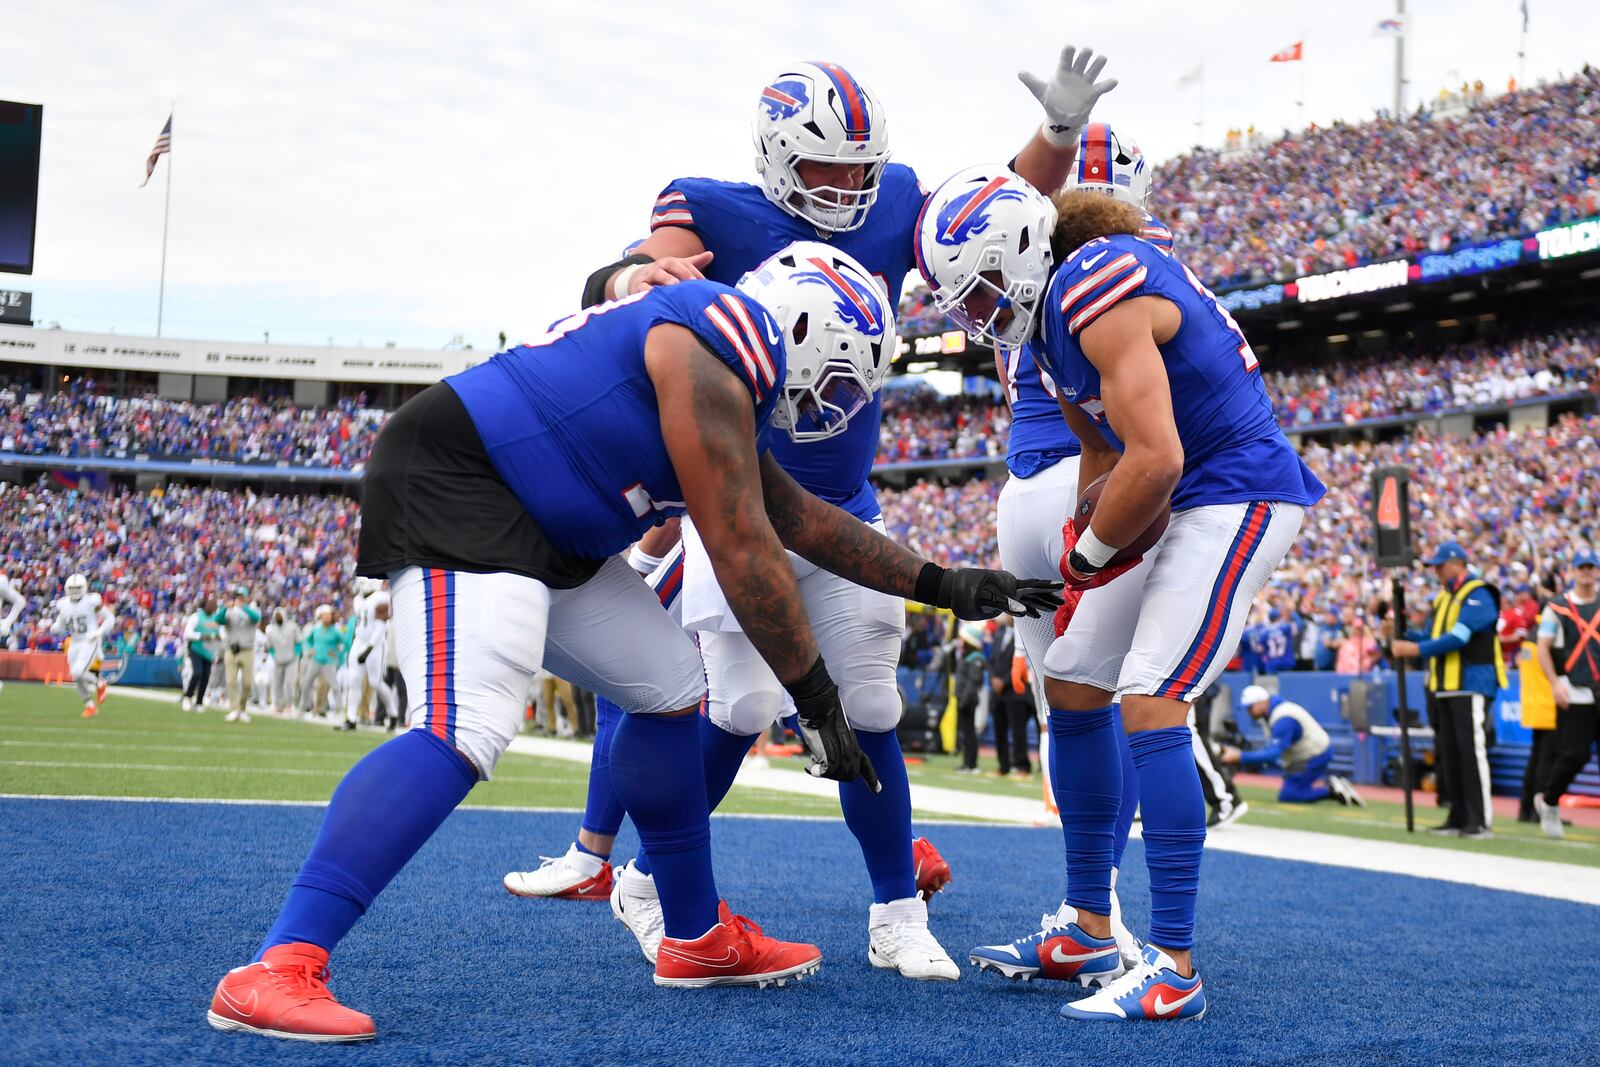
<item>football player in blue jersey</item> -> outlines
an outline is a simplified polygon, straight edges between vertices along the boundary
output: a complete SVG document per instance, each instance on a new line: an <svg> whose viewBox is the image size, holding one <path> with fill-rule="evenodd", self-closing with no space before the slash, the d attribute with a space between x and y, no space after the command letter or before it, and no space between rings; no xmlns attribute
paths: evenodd
<svg viewBox="0 0 1600 1067"><path fill-rule="evenodd" d="M912 168L891 161L884 113L875 94L836 63L818 62L792 65L764 86L754 114L757 183L682 178L668 183L654 202L650 236L624 259L594 272L584 291L586 305L701 276L731 284L781 247L797 240L818 240L855 258L878 282L884 313L870 294L840 295L863 329L877 329L898 304L903 278L914 262L915 222L924 194ZM904 627L903 604L897 599L796 559L802 591L827 660L837 673L845 712L884 781L876 795L856 783L840 786L843 817L860 844L873 895L868 915L868 957L874 965L917 979L956 979L960 970L927 929L926 895L948 878L948 866L925 841L913 839L909 790L895 728L902 713L895 671ZM686 557L682 605L684 624L699 633L708 678L708 717L722 732L708 737L705 753L713 804L730 788L748 748L785 708L784 690L729 610L699 540L704 530L685 527ZM881 512L869 476L878 446L881 402L877 393L843 433L825 437L769 433L765 442L778 463L809 491L881 530ZM1106 59L1068 46L1050 79L1019 75L1045 110L1045 121L1013 160L1018 171L1041 189L1056 189L1069 174L1078 140L1096 100L1117 83L1098 79ZM510 889L567 885L596 892L613 839L584 829L566 854L537 872L512 872L505 881ZM634 933L647 960L654 954L653 932L658 930L648 850L614 873L613 911ZM882 384L892 352L873 375L874 387ZM592 781L605 770L591 767L591 795L605 795Z"/></svg>
<svg viewBox="0 0 1600 1067"><path fill-rule="evenodd" d="M1053 379L1035 357L1036 338L1018 347L995 346L997 367L1012 413L1006 458L1010 475L997 500L996 529L1001 565L1021 577L1057 578L1063 554L1063 526L1077 503L1080 443L1063 419ZM1145 210L1152 174L1137 144L1104 122L1091 122L1084 130L1066 188L1110 196L1140 209L1145 240L1170 253L1172 233ZM1064 901L1055 912L1044 914L1040 930L1015 942L975 948L968 958L976 965L1014 979L1109 981L1104 955L1067 951L1061 941L1077 918L1075 909ZM1115 883L1138 803L1137 780L1124 736L1119 744L1124 765L1123 795L1114 843L1110 904L1112 928L1125 965L1136 966L1142 946L1123 922ZM1049 707L1043 689L1045 653L1056 636L1052 619L1017 619L1017 627L1031 670L1040 720L1041 765L1051 792Z"/></svg>
<svg viewBox="0 0 1600 1067"><path fill-rule="evenodd" d="M972 619L1035 612L1060 600L1045 582L1021 582L999 570L948 570L920 558L801 488L757 444L768 423L804 433L843 427L865 404L878 344L838 310L836 294L782 263L755 273L742 290L700 280L630 297L563 319L544 336L430 387L395 413L376 441L363 480L358 574L390 579L397 652L412 705L409 730L363 757L335 790L319 833L253 963L227 973L216 988L207 1020L218 1029L313 1041L359 1041L376 1036L372 1019L335 1002L326 985L329 953L477 782L487 778L520 726L526 694L540 666L601 693L628 711L611 742L612 783L653 859L665 924L654 981L665 986L764 985L810 974L821 962L816 947L770 939L719 899L711 867L708 804L700 748L704 674L692 641L617 553L666 517L692 515L731 607L794 701L816 775L874 785L877 779L846 721L784 549L890 595L915 597ZM865 274L841 258L834 268Z"/></svg>
<svg viewBox="0 0 1600 1067"><path fill-rule="evenodd" d="M1067 903L1076 910L1060 949L1112 978L1098 992L1061 1009L1068 1019L1103 1020L1200 1018L1206 994L1193 960L1195 902L1206 814L1186 722L1191 703L1219 675L1239 638L1252 600L1291 546L1305 511L1326 492L1279 429L1252 350L1232 318L1180 261L1138 236L1147 227L1138 210L1114 198L1072 190L1047 199L1005 167L975 167L956 174L930 197L919 225L918 262L939 307L970 331L1009 347L1038 339L1036 353L1056 383L1064 417L1082 445L1079 476L1086 484L1110 476L1082 535L1070 524L1062 531L1067 599L1044 663L1057 800L1062 816L1069 874ZM1124 775L1115 727L1118 702L1137 775L1152 904L1149 940L1137 965L1124 974L1109 919L1110 876ZM1170 524L1142 557L1124 553L1170 507Z"/></svg>

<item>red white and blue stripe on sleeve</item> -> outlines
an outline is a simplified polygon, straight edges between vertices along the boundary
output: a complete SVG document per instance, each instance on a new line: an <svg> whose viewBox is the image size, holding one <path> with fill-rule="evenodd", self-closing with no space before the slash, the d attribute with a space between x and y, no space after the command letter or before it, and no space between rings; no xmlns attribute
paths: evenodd
<svg viewBox="0 0 1600 1067"><path fill-rule="evenodd" d="M1136 254L1111 247L1097 256L1070 260L1064 268L1079 276L1073 279L1061 298L1060 311L1067 319L1068 333L1075 335L1090 325L1102 314L1145 282L1148 270Z"/></svg>
<svg viewBox="0 0 1600 1067"><path fill-rule="evenodd" d="M1174 235L1163 223L1148 213L1144 213L1142 220L1142 226L1139 236L1163 251L1170 253L1173 251Z"/></svg>
<svg viewBox="0 0 1600 1067"><path fill-rule="evenodd" d="M757 404L763 402L777 384L777 362L771 350L780 339L769 340L763 333L762 326L742 299L730 293L723 293L705 307L704 312L715 333L724 340L737 358L735 368L745 380Z"/></svg>
<svg viewBox="0 0 1600 1067"><path fill-rule="evenodd" d="M657 198L651 218L650 227L652 231L665 226L673 226L694 227L694 219L685 194L680 191L669 188Z"/></svg>

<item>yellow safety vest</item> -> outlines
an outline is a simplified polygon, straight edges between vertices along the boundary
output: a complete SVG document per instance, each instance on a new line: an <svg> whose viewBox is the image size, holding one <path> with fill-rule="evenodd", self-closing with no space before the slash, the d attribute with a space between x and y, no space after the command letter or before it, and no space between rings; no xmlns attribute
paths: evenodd
<svg viewBox="0 0 1600 1067"><path fill-rule="evenodd" d="M1520 683L1521 724L1528 729L1552 730L1556 725L1556 706L1550 682L1538 662L1535 643L1525 641L1519 650L1517 663Z"/></svg>
<svg viewBox="0 0 1600 1067"><path fill-rule="evenodd" d="M1509 684L1499 642L1493 630L1471 636L1466 647L1432 658L1426 684L1427 690L1439 692L1454 692L1462 689L1462 672L1466 653L1472 652L1474 663L1486 658L1480 645L1486 643L1492 647L1492 661L1496 671L1497 683L1502 690ZM1433 625L1430 637L1435 639L1449 632L1457 624L1462 606L1467 596L1476 589L1488 586L1483 580L1474 578L1466 581L1454 592L1442 591L1435 597Z"/></svg>

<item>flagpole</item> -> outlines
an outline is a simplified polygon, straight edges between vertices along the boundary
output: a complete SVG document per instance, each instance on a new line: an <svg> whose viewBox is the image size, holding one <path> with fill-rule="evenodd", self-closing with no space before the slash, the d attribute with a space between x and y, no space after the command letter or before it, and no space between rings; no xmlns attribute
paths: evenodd
<svg viewBox="0 0 1600 1067"><path fill-rule="evenodd" d="M167 152L167 167L160 275L158 290L158 317L156 331L156 336L161 338L164 316L164 291L168 236L168 226L170 214L170 202L173 152L169 141ZM169 112L169 125L173 116ZM175 101L172 109L175 111Z"/></svg>
<svg viewBox="0 0 1600 1067"><path fill-rule="evenodd" d="M1306 95L1306 61L1303 54L1303 43L1299 64L1299 98L1298 102L1299 114L1299 124L1302 131L1306 129L1305 115ZM1301 41L1305 41L1305 35L1302 31Z"/></svg>
<svg viewBox="0 0 1600 1067"><path fill-rule="evenodd" d="M1519 60L1519 69L1517 81L1519 90L1525 87L1525 61L1526 43L1528 28L1528 0L1522 0L1521 7L1522 18L1520 31L1518 56Z"/></svg>
<svg viewBox="0 0 1600 1067"><path fill-rule="evenodd" d="M1397 18L1401 24L1400 32L1396 35L1394 86L1394 119L1397 123L1403 119L1404 99L1404 81L1405 41L1408 31L1405 21L1405 0L1396 0L1397 8Z"/></svg>
<svg viewBox="0 0 1600 1067"><path fill-rule="evenodd" d="M1198 91L1198 110L1196 124L1196 144L1204 145L1204 135L1203 128L1205 108L1205 80L1206 74L1204 62L1200 69L1200 75Z"/></svg>

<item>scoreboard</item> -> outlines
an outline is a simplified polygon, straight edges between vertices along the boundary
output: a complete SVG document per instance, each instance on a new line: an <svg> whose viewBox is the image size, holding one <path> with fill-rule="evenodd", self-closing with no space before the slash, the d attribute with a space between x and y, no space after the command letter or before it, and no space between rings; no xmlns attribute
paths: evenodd
<svg viewBox="0 0 1600 1067"><path fill-rule="evenodd" d="M38 192L42 115L42 105L0 101L0 273L31 274L33 270Z"/></svg>

